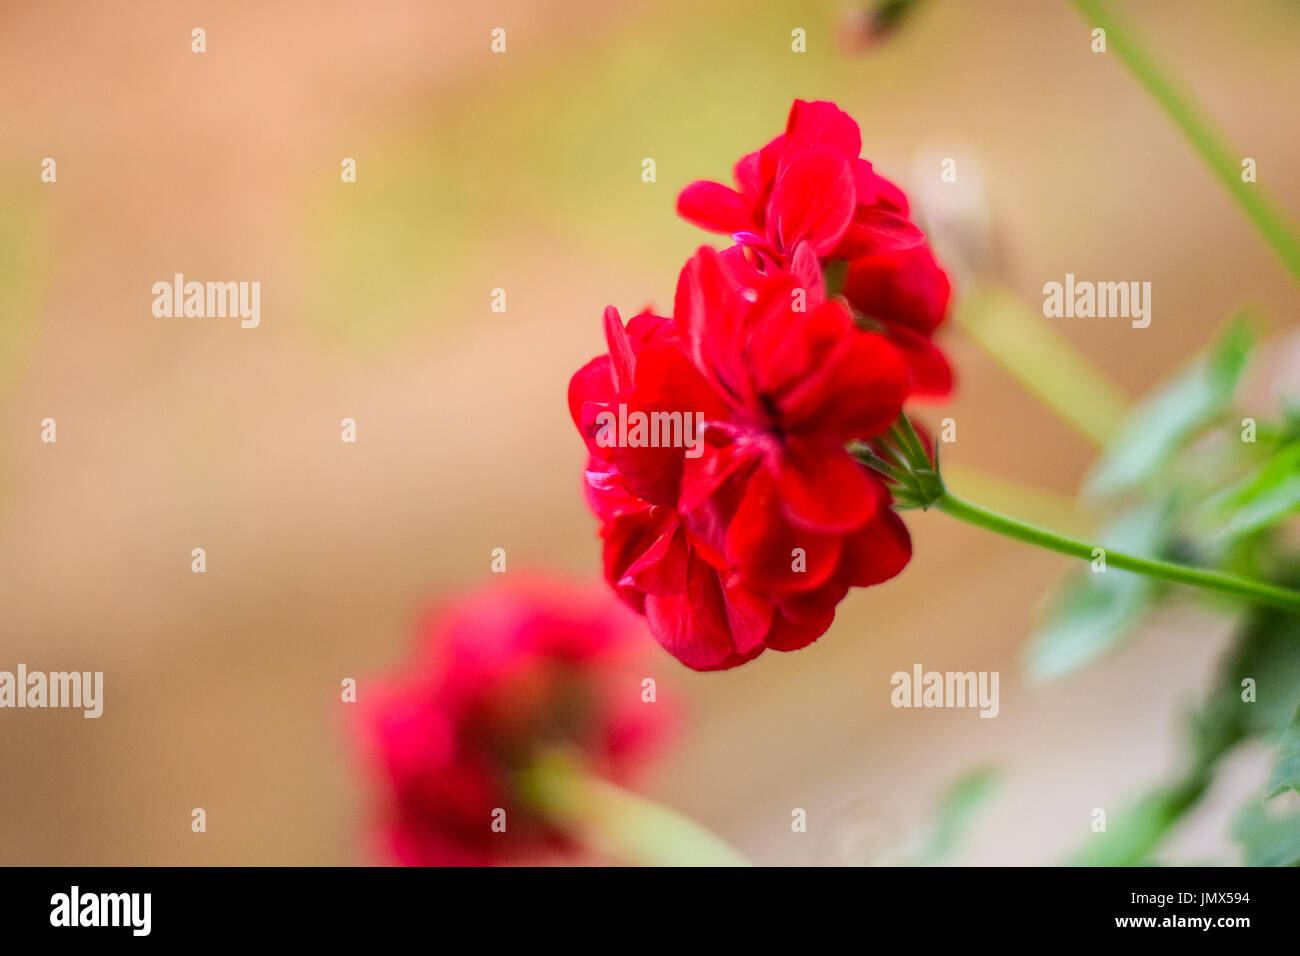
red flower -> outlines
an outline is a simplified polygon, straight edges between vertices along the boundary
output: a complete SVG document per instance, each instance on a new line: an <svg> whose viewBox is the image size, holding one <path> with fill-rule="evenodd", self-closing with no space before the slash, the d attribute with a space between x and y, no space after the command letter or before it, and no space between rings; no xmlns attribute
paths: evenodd
<svg viewBox="0 0 1300 956"><path fill-rule="evenodd" d="M615 311L605 316L609 355L594 360L575 375L570 387L570 411L589 442L588 499L604 524L606 577L630 605L644 613L658 641L688 666L701 670L733 667L770 648L792 651L824 634L849 587L878 583L898 573L911 557L908 537L883 485L847 453L845 441L879 435L897 418L907 393L907 372L900 354L883 336L857 329L845 305L804 287L792 273L746 271L744 263L705 247L686 266L679 282L673 326L644 313L623 329ZM700 439L688 456L685 450L628 446L612 450L595 441L597 417L615 405L652 412L698 412L704 423Z"/></svg>
<svg viewBox="0 0 1300 956"><path fill-rule="evenodd" d="M676 511L686 457L685 448L611 446L598 441L598 416L622 405L632 411L661 411L725 417L727 408L681 352L673 321L644 311L624 326L612 306L604 315L608 354L596 357L573 376L569 389L570 412L587 443L590 454L584 486L587 500L603 526L605 577L625 602L646 617L655 636L667 650L690 667L700 670L729 668L752 658L763 650L762 638L770 626L770 613L736 581L727 581L721 570L705 560Z"/></svg>
<svg viewBox="0 0 1300 956"><path fill-rule="evenodd" d="M924 236L908 218L908 203L900 188L874 172L870 163L860 158L861 134L856 122L832 103L794 101L785 132L735 166L736 190L716 182L698 181L687 186L678 197L678 211L685 219L710 230L731 235L744 251L746 262L760 271L791 269L805 278L795 264L802 246L824 264L832 260L849 261L849 275L860 274L859 282L842 290L862 321L891 338L904 353L914 394L943 395L951 390L951 372L944 356L929 340L947 310L948 280L923 245ZM914 302L900 306L901 312L880 308L880 285L906 287L927 306L920 315Z"/></svg>
<svg viewBox="0 0 1300 956"><path fill-rule="evenodd" d="M861 136L857 123L832 103L796 100L789 115L786 132L759 150L741 159L735 168L736 191L716 182L698 181L684 188L678 199L678 212L685 218L709 230L733 235L737 241L779 258L789 258L799 243L807 241L817 255L849 260L883 248L907 248L923 242L922 234L906 217L906 203L896 186L874 173L870 163L860 158Z"/></svg>
<svg viewBox="0 0 1300 956"><path fill-rule="evenodd" d="M854 121L831 103L795 101L785 133L736 164L736 189L713 182L694 182L679 196L678 211L692 222L733 236L737 244L721 254L705 247L687 265L680 277L672 321L644 312L624 327L615 309L604 316L608 353L583 366L570 383L570 411L588 446L586 498L601 521L606 579L629 605L645 615L658 642L688 666L702 670L734 667L769 649L801 648L825 632L849 587L876 584L898 573L910 558L910 540L883 483L847 451L847 442L881 436L899 416L907 396L946 394L951 388L951 369L931 338L948 310L949 284L908 215L907 197L861 158L861 132ZM664 441L652 426L645 441L645 422L678 422L680 441Z"/></svg>
<svg viewBox="0 0 1300 956"><path fill-rule="evenodd" d="M574 854L575 847L515 793L515 776L550 751L563 750L587 769L621 781L639 764L664 731L663 703L642 703L635 618L603 596L552 581L537 580L483 591L422 622L417 657L401 676L359 693L364 749L379 773L387 809L381 827L389 852L406 865L476 865L533 861ZM505 810L506 831L497 833L492 826L496 810Z"/></svg>

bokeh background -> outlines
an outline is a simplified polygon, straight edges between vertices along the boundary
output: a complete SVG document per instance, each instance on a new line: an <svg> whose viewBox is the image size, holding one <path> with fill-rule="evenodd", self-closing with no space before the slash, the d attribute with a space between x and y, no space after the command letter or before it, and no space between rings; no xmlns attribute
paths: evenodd
<svg viewBox="0 0 1300 956"><path fill-rule="evenodd" d="M845 3L712 2L155 2L0 3L0 668L103 670L105 716L30 710L0 712L0 864L366 863L367 787L347 749L339 680L379 673L402 661L421 604L488 580L491 549L505 547L511 570L541 567L597 579L597 531L578 494L582 452L563 399L569 374L601 348L602 307L668 306L680 264L707 237L674 217L675 192L694 178L726 178L733 161L780 131L792 97L833 98L862 123L865 153L883 173L924 194L946 155L980 182L999 279L1037 311L1043 282L1076 276L1152 282L1153 324L1138 332L1121 320L1055 319L1053 329L1101 366L1120 392L1137 397L1197 351L1236 304L1254 302L1278 334L1298 317L1295 289L1243 216L1116 58L1089 52L1089 28L1065 2L932 0L890 41L865 50L844 42ZM657 653L652 675L691 715L681 742L647 775L644 791L707 824L761 863L837 862L845 842L886 848L925 821L937 792L968 767L995 764L1003 777L956 862L1049 863L1086 839L1093 807L1112 807L1171 762L1179 705L1205 686L1228 623L1190 605L1164 612L1124 649L1064 681L1040 686L1020 679L1020 650L1044 596L1070 563L931 515L914 516L915 560L897 581L850 596L831 631L809 649L702 676ZM1287 1L1154 0L1120 6L1205 105L1286 209L1300 209L1299 8ZM954 324L944 338L961 375L957 397L927 415L959 421L949 463L1071 497L1094 452ZM919 661L928 668L1001 670L1001 715L891 709L888 676ZM172 276L262 282L262 327L243 331L235 320L155 319L150 285ZM1231 858L1222 820L1266 771L1266 755L1215 792L1172 847L1183 858ZM791 833L791 808L808 810L809 834ZM507 54L489 52L491 28L507 28ZM357 420L358 444L339 442L341 418ZM42 418L57 419L58 444L39 442ZM357 159L358 183L340 183L342 158ZM40 183L44 156L57 159L58 183ZM193 547L207 549L207 574L190 573ZM206 808L207 833L190 832L191 808ZM190 52L191 28L207 30L207 53ZM792 28L807 30L808 53L790 52ZM507 289L507 312L489 310L494 287ZM641 182L642 158L656 159L657 183Z"/></svg>

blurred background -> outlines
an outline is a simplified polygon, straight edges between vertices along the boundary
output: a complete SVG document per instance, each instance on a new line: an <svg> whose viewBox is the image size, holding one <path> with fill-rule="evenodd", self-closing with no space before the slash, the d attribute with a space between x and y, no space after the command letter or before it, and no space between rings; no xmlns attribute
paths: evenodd
<svg viewBox="0 0 1300 956"><path fill-rule="evenodd" d="M781 131L792 98L832 98L861 122L866 158L923 198L945 156L978 175L996 277L1037 313L1044 283L1065 277L1151 281L1153 323L1137 332L1123 320L1049 320L1128 397L1138 397L1198 351L1237 304L1255 303L1273 334L1296 322L1299 301L1284 270L1117 57L1090 53L1090 27L1065 2L931 0L889 40L864 49L845 2L324 2L0 4L0 668L103 670L104 717L25 709L0 712L0 864L342 864L366 862L367 789L347 748L338 682L397 666L423 603L488 580L492 548L506 548L510 568L545 567L596 580L600 568L596 526L578 493L583 451L563 402L569 374L602 349L602 308L669 307L678 269L707 237L674 216L676 191L695 178L727 179L733 161ZM1044 596L1070 563L931 514L913 516L914 560L899 580L849 596L830 632L809 649L717 674L694 674L656 651L654 677L691 715L686 733L646 779L644 791L712 827L761 864L838 862L844 841L882 848L925 821L935 795L968 767L995 764L1003 776L956 863L1051 863L1086 839L1093 807L1113 807L1171 761L1180 704L1203 690L1228 634L1227 621L1189 604L1163 611L1118 653L1051 685L1023 681L1019 655ZM1154 0L1120 6L1242 150L1284 209L1300 209L1296 3ZM961 376L954 400L924 414L959 422L949 464L1071 497L1096 453L952 322L943 339ZM912 668L1001 671L1001 714L891 709L889 675ZM151 285L178 272L197 280L260 280L262 323L153 317ZM1215 791L1172 846L1182 858L1230 857L1222 815L1268 772L1263 751ZM809 833L791 833L793 807L807 809ZM57 159L57 183L40 182L42 157ZM490 53L492 28L507 29L507 53ZM190 832L191 808L206 808L207 833ZM57 419L57 444L39 441L43 418ZM357 444L339 441L343 417L356 419ZM356 158L357 183L339 182L343 158ZM207 574L190 572L194 547L207 549ZM190 52L192 28L206 29L207 53ZM792 29L807 30L807 53L791 52ZM489 308L496 287L507 290L507 312ZM645 157L656 160L657 182L641 181Z"/></svg>

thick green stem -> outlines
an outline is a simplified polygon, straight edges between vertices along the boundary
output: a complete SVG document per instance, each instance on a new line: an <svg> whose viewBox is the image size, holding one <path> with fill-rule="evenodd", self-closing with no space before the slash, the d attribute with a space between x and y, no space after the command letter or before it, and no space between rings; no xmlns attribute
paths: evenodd
<svg viewBox="0 0 1300 956"><path fill-rule="evenodd" d="M560 754L539 760L518 782L526 798L554 824L594 850L632 864L658 866L750 866L750 862L718 836L672 810L631 793L607 781L582 773Z"/></svg>
<svg viewBox="0 0 1300 956"><path fill-rule="evenodd" d="M1185 584L1244 598L1300 614L1300 592L1217 572L1188 567L1161 560L1137 557L1108 549L1057 534L971 504L945 491L934 504L938 510L972 524L1014 539L1085 560L1095 559L1099 550L1104 553L1105 567L1131 571L1170 582Z"/></svg>
<svg viewBox="0 0 1300 956"><path fill-rule="evenodd" d="M1182 131L1296 279L1300 281L1300 241L1285 218L1270 200L1259 184L1244 182L1241 177L1243 156L1231 148L1225 138L1171 74L1155 61L1124 23L1118 20L1102 0L1070 0L1080 12L1093 26L1105 29L1108 48L1114 50Z"/></svg>

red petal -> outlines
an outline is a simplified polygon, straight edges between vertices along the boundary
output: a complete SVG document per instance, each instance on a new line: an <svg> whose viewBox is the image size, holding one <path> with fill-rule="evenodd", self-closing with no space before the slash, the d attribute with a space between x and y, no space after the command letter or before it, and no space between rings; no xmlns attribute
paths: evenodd
<svg viewBox="0 0 1300 956"><path fill-rule="evenodd" d="M902 571L909 561L912 553L909 533L902 519L891 509L883 509L868 525L845 540L844 560L849 569L849 583L854 586L870 586L892 578Z"/></svg>
<svg viewBox="0 0 1300 956"><path fill-rule="evenodd" d="M785 135L781 134L773 139L761 149L745 156L735 166L733 172L735 179L743 194L748 198L758 203L765 204L766 198L776 177L779 163L784 147Z"/></svg>
<svg viewBox="0 0 1300 956"><path fill-rule="evenodd" d="M903 190L891 181L882 176L873 173L875 180L875 191L877 195L877 201L886 208L905 217L909 216L910 209L907 197Z"/></svg>
<svg viewBox="0 0 1300 956"><path fill-rule="evenodd" d="M647 309L632 317L626 324L626 331L634 353L638 353L643 346L658 344L672 344L676 342L676 330L671 318L660 316Z"/></svg>
<svg viewBox="0 0 1300 956"><path fill-rule="evenodd" d="M657 565L666 555L666 549L677 529L676 517L668 509L647 509L627 514L606 523L601 532L604 543L602 558L606 580L626 602L639 612L644 613L644 595L653 586L659 590L660 580Z"/></svg>
<svg viewBox="0 0 1300 956"><path fill-rule="evenodd" d="M880 322L901 324L927 336L944 320L950 300L951 288L947 275L937 263L928 247L922 245L906 251L883 252L854 260L850 265L844 291L845 296L859 312Z"/></svg>
<svg viewBox="0 0 1300 956"><path fill-rule="evenodd" d="M645 603L647 621L655 637L666 650L688 667L698 670L714 670L732 667L751 659L763 650L761 644L747 652L738 651L733 642L727 601L715 569L689 552L684 533L674 537L672 549L676 553L671 562L675 572L672 591L661 595L648 595Z"/></svg>
<svg viewBox="0 0 1300 956"><path fill-rule="evenodd" d="M694 365L715 388L733 404L749 405L753 398L743 361L740 337L745 304L718 253L705 245L689 260L680 274L675 297L674 317L683 350Z"/></svg>
<svg viewBox="0 0 1300 956"><path fill-rule="evenodd" d="M786 518L777 485L768 468L764 467L754 471L727 534L727 552L744 585L754 591L766 595L796 592L815 588L834 572L840 555L840 538L798 528ZM801 556L804 570L797 570ZM802 550L802 556L797 555L795 549Z"/></svg>
<svg viewBox="0 0 1300 956"><path fill-rule="evenodd" d="M792 159L804 151L821 147L831 147L847 160L855 163L861 152L861 134L858 124L846 113L830 102L795 100L789 115L782 158Z"/></svg>
<svg viewBox="0 0 1300 956"><path fill-rule="evenodd" d="M790 436L786 440L779 468L778 486L786 515L794 524L824 533L843 533L858 528L871 518L888 499L880 485L867 475L842 446L833 442L810 441Z"/></svg>
<svg viewBox="0 0 1300 956"><path fill-rule="evenodd" d="M613 583L620 587L634 588L647 593L661 594L670 593L680 587L685 573L686 551L679 524L670 520L662 524L642 522L636 537L628 536L624 543L624 555L631 559ZM638 549L634 552L626 547L634 543Z"/></svg>
<svg viewBox="0 0 1300 956"><path fill-rule="evenodd" d="M858 209L830 255L832 258L852 260L879 251L910 249L924 243L924 234L910 220L899 214L880 207Z"/></svg>
<svg viewBox="0 0 1300 956"><path fill-rule="evenodd" d="M716 445L712 439L718 430L725 427L715 423L706 427L701 457L686 460L683 469L681 495L677 506L684 512L693 511L713 495L721 484L739 471L752 466L762 451L752 443L728 440Z"/></svg>
<svg viewBox="0 0 1300 956"><path fill-rule="evenodd" d="M790 262L790 271L799 283L808 293L805 309L810 310L826 301L826 291L824 275L819 257L809 243L804 242L796 246Z"/></svg>
<svg viewBox="0 0 1300 956"><path fill-rule="evenodd" d="M953 373L945 355L933 341L909 329L886 325L885 333L900 351L908 370L909 386L913 395L931 398L942 398L951 394L953 386Z"/></svg>
<svg viewBox="0 0 1300 956"><path fill-rule="evenodd" d="M615 390L621 390L630 387L633 379L634 363L634 354L618 310L612 306L607 306L603 316L604 330L611 361L611 371Z"/></svg>
<svg viewBox="0 0 1300 956"><path fill-rule="evenodd" d="M858 205L870 207L875 205L880 197L879 192L882 184L887 182L874 173L872 165L869 161L859 158L853 165Z"/></svg>
<svg viewBox="0 0 1300 956"><path fill-rule="evenodd" d="M797 617L790 615L790 602L783 603L777 610L765 643L771 649L786 652L800 649L812 643L825 633L833 622L837 605L844 595L844 589L837 590L825 589L794 599L804 602Z"/></svg>
<svg viewBox="0 0 1300 956"><path fill-rule="evenodd" d="M808 241L817 255L825 255L838 244L851 223L856 205L856 192L852 169L848 161L834 149L822 148L806 151L793 158L777 178L769 203L767 229L769 242L788 253L801 241Z"/></svg>
<svg viewBox="0 0 1300 956"><path fill-rule="evenodd" d="M716 182L700 180L692 183L683 189L677 200L677 212L682 218L709 231L730 234L754 228L752 204L745 197L728 187Z"/></svg>
<svg viewBox="0 0 1300 956"><path fill-rule="evenodd" d="M752 321L753 329L748 358L755 384L760 393L772 398L795 389L811 377L816 376L855 329L847 310L839 302L828 302L802 313L792 309L793 295L798 287L787 278L768 283L755 306Z"/></svg>
<svg viewBox="0 0 1300 956"><path fill-rule="evenodd" d="M764 639L769 630L773 617L773 607L738 584L724 588L728 624L733 643L740 654L747 655L760 652L764 644Z"/></svg>
<svg viewBox="0 0 1300 956"><path fill-rule="evenodd" d="M591 360L579 369L571 378L568 390L568 402L572 419L581 432L584 428L583 406L588 403L606 403L614 397L614 390L609 355L601 355Z"/></svg>
<svg viewBox="0 0 1300 956"><path fill-rule="evenodd" d="M681 494L682 473L688 447L702 449L704 421L727 417L728 410L678 348L672 345L645 346L637 358L635 389L617 397L625 407L629 423L629 442L634 436L634 419L640 416L644 426L640 444L611 447L606 453L619 469L629 490L653 504L676 507Z"/></svg>
<svg viewBox="0 0 1300 956"><path fill-rule="evenodd" d="M899 352L884 336L854 329L847 333L834 353L812 374L779 398L779 424L786 429L844 441L849 439L870 437L883 431L897 418L908 390L907 369Z"/></svg>

